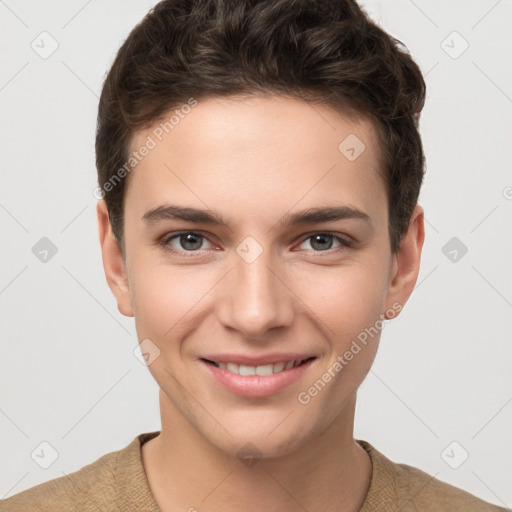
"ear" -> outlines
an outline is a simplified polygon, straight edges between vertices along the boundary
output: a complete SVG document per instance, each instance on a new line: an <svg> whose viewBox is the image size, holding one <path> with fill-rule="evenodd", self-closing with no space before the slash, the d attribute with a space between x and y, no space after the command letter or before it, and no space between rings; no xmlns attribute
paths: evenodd
<svg viewBox="0 0 512 512"><path fill-rule="evenodd" d="M394 316L397 316L409 298L415 286L419 274L421 253L424 241L424 212L421 206L417 204L412 214L408 229L402 240L397 253L393 256L391 280L386 301L386 306L388 310L394 304L398 303L401 307Z"/></svg>
<svg viewBox="0 0 512 512"><path fill-rule="evenodd" d="M112 231L109 219L107 207L103 198L97 202L97 213L99 236L104 270L108 284L117 301L118 309L123 316L133 317L134 315L132 306L128 279L125 264L122 253Z"/></svg>

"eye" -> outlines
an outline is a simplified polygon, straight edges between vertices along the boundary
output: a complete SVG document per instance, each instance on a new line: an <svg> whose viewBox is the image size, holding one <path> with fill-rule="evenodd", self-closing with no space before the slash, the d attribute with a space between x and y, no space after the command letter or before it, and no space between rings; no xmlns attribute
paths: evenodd
<svg viewBox="0 0 512 512"><path fill-rule="evenodd" d="M165 235L158 242L164 250L173 253L181 254L187 256L194 256L195 254L208 249L203 247L204 240L207 240L205 236L197 232L186 231L186 232L173 233ZM334 252L352 247L355 243L350 239L328 233L319 232L308 236L301 244L309 241L313 252L317 253L324 252ZM339 245L333 249L333 242L337 242Z"/></svg>
<svg viewBox="0 0 512 512"><path fill-rule="evenodd" d="M172 236L164 236L158 243L166 250L171 252L184 253L184 254L198 252L205 249L201 246L206 238L198 232L181 232L180 233L172 234Z"/></svg>
<svg viewBox="0 0 512 512"><path fill-rule="evenodd" d="M315 233L315 234L308 236L302 243L309 241L311 241L310 244L314 252L327 252L331 250L333 245L333 240L339 243L338 247L333 250L342 250L353 246L353 241L347 238L341 237L333 234L327 233Z"/></svg>

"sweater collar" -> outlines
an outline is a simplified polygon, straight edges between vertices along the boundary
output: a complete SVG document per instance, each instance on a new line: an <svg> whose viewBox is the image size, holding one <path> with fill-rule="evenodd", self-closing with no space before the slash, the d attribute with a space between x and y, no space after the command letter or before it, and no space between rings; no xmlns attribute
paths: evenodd
<svg viewBox="0 0 512 512"><path fill-rule="evenodd" d="M152 494L142 462L141 448L144 443L159 435L160 431L139 434L130 444L119 452L116 465L116 478L118 499L122 512L162 512ZM372 470L370 486L360 512L377 512L383 510L390 512L405 511L409 508L399 508L399 494L394 476L394 464L365 440L355 440L368 454L372 463Z"/></svg>
<svg viewBox="0 0 512 512"><path fill-rule="evenodd" d="M387 512L393 512L414 510L407 507L400 506L400 499L396 481L394 464L368 442L363 440L355 440L368 454L372 463L372 470L370 486L362 506L359 512L375 512L384 510Z"/></svg>
<svg viewBox="0 0 512 512"><path fill-rule="evenodd" d="M162 512L158 505L150 488L142 461L142 456L141 447L147 441L159 435L160 431L140 434L126 447L119 452L116 465L116 488L118 495L119 509L125 512Z"/></svg>

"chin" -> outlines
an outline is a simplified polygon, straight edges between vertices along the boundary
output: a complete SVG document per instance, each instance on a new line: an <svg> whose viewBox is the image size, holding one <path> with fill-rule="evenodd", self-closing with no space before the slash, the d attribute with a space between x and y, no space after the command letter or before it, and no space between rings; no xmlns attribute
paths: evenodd
<svg viewBox="0 0 512 512"><path fill-rule="evenodd" d="M232 428L227 428L232 436L222 430L217 432L218 436L214 437L211 436L211 431L205 436L208 441L224 452L242 459L270 459L284 457L296 451L304 445L311 436L305 433L303 425L301 429L298 425L289 425L285 426L286 421L280 426L281 418L274 423L273 429L263 428L259 429L254 426L249 429L244 426L238 429Z"/></svg>

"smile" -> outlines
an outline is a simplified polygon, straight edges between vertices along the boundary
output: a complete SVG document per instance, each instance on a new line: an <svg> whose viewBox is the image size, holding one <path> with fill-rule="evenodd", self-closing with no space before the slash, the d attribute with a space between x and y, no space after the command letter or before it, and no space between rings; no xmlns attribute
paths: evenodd
<svg viewBox="0 0 512 512"><path fill-rule="evenodd" d="M230 357L231 361L216 361L204 358L198 359L209 378L226 390L237 395L249 398L260 398L267 397L281 391L297 382L309 369L316 361L317 357L308 357L304 359L290 359L273 362L263 360L264 364L252 365L236 363L235 357Z"/></svg>
<svg viewBox="0 0 512 512"><path fill-rule="evenodd" d="M292 360L284 362L280 362L255 366L248 365L229 362L221 362L204 360L218 368L227 370L229 372L244 376L251 376L255 375L262 376L268 376L288 370L297 367L313 358L310 358L302 360Z"/></svg>

